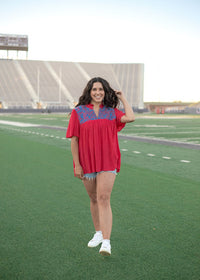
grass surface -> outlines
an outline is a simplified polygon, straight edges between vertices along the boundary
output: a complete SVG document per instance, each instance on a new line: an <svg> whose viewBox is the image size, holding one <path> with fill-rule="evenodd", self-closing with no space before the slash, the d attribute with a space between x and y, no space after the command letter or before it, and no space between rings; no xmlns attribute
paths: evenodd
<svg viewBox="0 0 200 280"><path fill-rule="evenodd" d="M98 254L98 248L87 248L87 243L94 233L89 208L89 200L81 181L73 177L72 162L70 150L70 141L65 140L65 131L54 130L41 128L22 128L4 125L0 125L0 168L1 172L0 189L0 207L1 211L0 220L0 280L32 280L97 279L139 279L143 280L178 279L191 279L198 280L200 273L199 258L200 207L199 200L200 194L199 151L175 147L145 143L128 140L120 140L120 145L122 156L122 164L121 171L117 177L112 195L113 225L112 238L112 257L103 257ZM44 123L43 116L20 116L4 116L0 118L33 123ZM67 121L65 115L45 116L47 125L66 126ZM143 125L143 134L146 131L144 125L155 125L155 120L138 119L134 125ZM183 130L186 125L175 120L176 126ZM126 130L140 128L131 124L126 126ZM167 125L172 125L171 120L165 120ZM163 156L167 157L171 159L164 159Z"/></svg>

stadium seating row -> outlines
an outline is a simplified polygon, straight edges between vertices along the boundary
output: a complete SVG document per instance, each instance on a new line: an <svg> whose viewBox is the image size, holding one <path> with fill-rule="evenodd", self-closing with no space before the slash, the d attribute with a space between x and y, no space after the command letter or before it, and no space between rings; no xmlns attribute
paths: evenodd
<svg viewBox="0 0 200 280"><path fill-rule="evenodd" d="M99 76L108 80L114 89L122 90L125 94L132 107L139 108L143 108L143 88L144 68L144 64L114 64L92 63L81 63L69 62L18 60L0 60L0 100L2 108L30 107L35 108L46 108L49 106L65 106L71 109L77 101L83 90L88 80L93 77Z"/></svg>

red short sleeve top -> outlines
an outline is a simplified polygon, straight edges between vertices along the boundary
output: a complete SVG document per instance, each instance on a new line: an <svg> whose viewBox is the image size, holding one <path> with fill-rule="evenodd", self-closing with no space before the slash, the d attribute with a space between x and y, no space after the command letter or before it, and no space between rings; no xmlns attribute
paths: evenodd
<svg viewBox="0 0 200 280"><path fill-rule="evenodd" d="M121 159L120 149L119 148L117 132L121 130L125 125L125 123L121 123L121 117L125 114L116 108L107 107L100 105L99 113L98 118L93 109L93 104L89 104L87 105L81 105L72 110L71 116L67 130L66 137L69 138L76 136L79 138L79 157L80 163L83 169L84 174L89 173L112 170L117 169L117 173L120 171Z"/></svg>

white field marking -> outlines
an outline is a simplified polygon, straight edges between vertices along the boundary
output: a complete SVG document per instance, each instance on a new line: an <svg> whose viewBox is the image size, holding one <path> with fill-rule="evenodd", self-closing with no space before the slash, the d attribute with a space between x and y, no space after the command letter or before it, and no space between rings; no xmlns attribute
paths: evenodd
<svg viewBox="0 0 200 280"><path fill-rule="evenodd" d="M127 143L127 140L122 141L125 143Z"/></svg>
<svg viewBox="0 0 200 280"><path fill-rule="evenodd" d="M193 116L183 115L177 116L179 115L175 116L168 116L170 115L166 116L167 115L163 116L156 115L152 116L137 116L137 119L191 119L198 118L198 116Z"/></svg>
<svg viewBox="0 0 200 280"><path fill-rule="evenodd" d="M152 157L156 155L154 154L147 154L147 155Z"/></svg>
<svg viewBox="0 0 200 280"><path fill-rule="evenodd" d="M133 153L140 154L142 152L137 151L133 151Z"/></svg>
<svg viewBox="0 0 200 280"><path fill-rule="evenodd" d="M128 151L128 149L121 149L121 151Z"/></svg>
<svg viewBox="0 0 200 280"><path fill-rule="evenodd" d="M41 125L35 124L26 123L18 122L6 121L0 120L0 124L10 125L14 126L23 127L37 127Z"/></svg>
<svg viewBox="0 0 200 280"><path fill-rule="evenodd" d="M190 163L192 161L184 160L180 160L180 162L186 163Z"/></svg>
<svg viewBox="0 0 200 280"><path fill-rule="evenodd" d="M46 120L57 120L57 118L41 118L39 119Z"/></svg>
<svg viewBox="0 0 200 280"><path fill-rule="evenodd" d="M197 131L177 131L173 132L167 131L163 131L165 132L144 132L138 133L137 131L137 136L138 135L147 135L152 134L152 135L156 134L154 135L161 134L186 134L197 133ZM136 135L136 134L132 134L132 135ZM128 135L130 135L129 133Z"/></svg>
<svg viewBox="0 0 200 280"><path fill-rule="evenodd" d="M16 131L25 133L29 133L38 135L43 136L54 138L54 137L58 139L61 139L65 140L67 139L63 137L64 138L60 138L62 137L47 134L40 133L32 131L28 131L19 129L11 128L5 128L8 129ZM71 141L71 139L68 140Z"/></svg>
<svg viewBox="0 0 200 280"><path fill-rule="evenodd" d="M161 158L166 159L171 159L171 157L162 156L164 157Z"/></svg>
<svg viewBox="0 0 200 280"><path fill-rule="evenodd" d="M181 138L181 139L181 140L185 140L185 141L189 140L198 139L200 140L200 137L191 137L187 138ZM172 138L177 140L180 139L180 138L179 138Z"/></svg>
<svg viewBox="0 0 200 280"><path fill-rule="evenodd" d="M169 129L169 127L172 128L177 128L175 126L169 125L158 125L154 124L156 125L132 125L135 127L143 127L158 128L164 128L168 127Z"/></svg>
<svg viewBox="0 0 200 280"><path fill-rule="evenodd" d="M172 138L172 141L180 141L181 139L181 142L193 144L199 144L200 138L199 137L197 138L198 137L194 138L193 137L191 138L180 138L182 139L178 138L180 139L174 138Z"/></svg>

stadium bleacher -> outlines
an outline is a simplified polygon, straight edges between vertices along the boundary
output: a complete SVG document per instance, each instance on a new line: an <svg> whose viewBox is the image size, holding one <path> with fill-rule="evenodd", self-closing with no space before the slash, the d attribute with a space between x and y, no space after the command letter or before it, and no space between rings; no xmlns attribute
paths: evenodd
<svg viewBox="0 0 200 280"><path fill-rule="evenodd" d="M93 77L98 76L106 79L114 89L122 90L125 94L132 107L137 108L143 108L143 88L144 68L144 64L116 64L94 63L59 62L55 61L42 61L20 60L0 60L0 97L1 107L5 109L18 108L32 108L36 109L43 108L72 108L77 101L83 90L88 80Z"/></svg>
<svg viewBox="0 0 200 280"><path fill-rule="evenodd" d="M4 104L6 104L11 107L16 106L23 106L32 105L32 101L31 97L27 92L25 85L23 81L23 78L17 70L14 61L7 60L5 60L0 61L0 101Z"/></svg>

